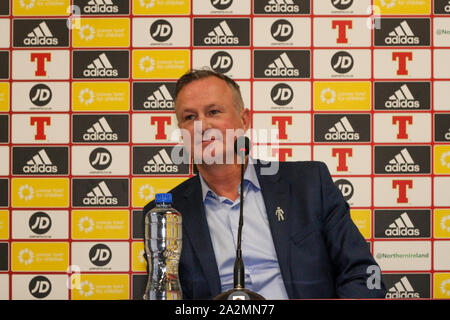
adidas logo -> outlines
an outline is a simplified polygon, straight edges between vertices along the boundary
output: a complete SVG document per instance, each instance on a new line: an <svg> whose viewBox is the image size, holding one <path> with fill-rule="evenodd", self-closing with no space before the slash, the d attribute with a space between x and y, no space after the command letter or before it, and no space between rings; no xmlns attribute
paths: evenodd
<svg viewBox="0 0 450 320"><path fill-rule="evenodd" d="M277 13L296 13L300 11L299 5L295 5L293 0L270 0L267 5L264 6L264 11L268 13L270 12Z"/></svg>
<svg viewBox="0 0 450 320"><path fill-rule="evenodd" d="M112 1L113 0L90 0L83 8L83 12L86 13L117 13L120 11L119 10L118 6L114 5Z"/></svg>
<svg viewBox="0 0 450 320"><path fill-rule="evenodd" d="M450 140L450 128L449 127L448 132L445 133L444 137L446 140Z"/></svg>
<svg viewBox="0 0 450 320"><path fill-rule="evenodd" d="M406 84L405 84L400 87L400 89L396 90L394 94L390 96L388 101L385 102L385 107L388 108L392 108L396 109L401 108L401 109L408 108L419 108L420 106L420 102L416 100L415 99L411 92Z"/></svg>
<svg viewBox="0 0 450 320"><path fill-rule="evenodd" d="M89 128L85 134L83 134L83 139L86 141L114 141L118 140L118 135L112 131L112 130L105 118L106 117L102 117L95 123Z"/></svg>
<svg viewBox="0 0 450 320"><path fill-rule="evenodd" d="M400 25L395 28L394 31L390 32L388 36L385 39L385 43L388 44L408 44L412 45L421 43L419 37L415 36L411 29L406 20L405 20L400 23Z"/></svg>
<svg viewBox="0 0 450 320"><path fill-rule="evenodd" d="M396 282L393 287L389 289L386 295L386 298L420 298L420 297L419 293L415 292L409 281L406 276L405 276L400 279L400 281Z"/></svg>
<svg viewBox="0 0 450 320"><path fill-rule="evenodd" d="M420 230L416 228L410 219L406 212L405 212L401 214L399 218L395 219L393 223L389 225L389 228L385 230L385 235L388 236L419 236L420 234Z"/></svg>
<svg viewBox="0 0 450 320"><path fill-rule="evenodd" d="M147 162L147 166L146 164L143 169L145 173L174 173L178 172L178 166L173 163L168 154L166 150L167 149L161 149L152 159Z"/></svg>
<svg viewBox="0 0 450 320"><path fill-rule="evenodd" d="M32 32L30 32L24 40L24 44L27 45L58 45L58 39L54 37L52 33L48 27L45 21L42 21L38 26L34 28Z"/></svg>
<svg viewBox="0 0 450 320"><path fill-rule="evenodd" d="M420 166L414 163L414 161L406 148L404 148L391 160L389 162L385 167L386 172L391 172L395 173L402 172L408 172L412 173L421 171L420 170Z"/></svg>
<svg viewBox="0 0 450 320"><path fill-rule="evenodd" d="M204 43L207 44L222 44L235 45L239 43L239 38L234 36L234 35L231 30L226 21L222 21L212 31L208 33L207 37L204 38Z"/></svg>
<svg viewBox="0 0 450 320"><path fill-rule="evenodd" d="M173 99L166 86L162 85L150 95L144 103L144 108L151 109L156 109L160 108L169 109L173 109L174 105Z"/></svg>
<svg viewBox="0 0 450 320"><path fill-rule="evenodd" d="M86 67L88 68L83 71L83 75L86 77L117 77L119 72L115 69L114 69L105 53L103 53L91 63Z"/></svg>
<svg viewBox="0 0 450 320"><path fill-rule="evenodd" d="M328 130L329 132L325 134L325 139L328 140L347 140L356 141L360 139L359 133L355 133L354 130L346 116L344 116L331 128Z"/></svg>
<svg viewBox="0 0 450 320"><path fill-rule="evenodd" d="M34 155L32 159L28 161L24 167L22 169L24 173L57 173L58 169L51 161L44 149L42 149L35 155Z"/></svg>
<svg viewBox="0 0 450 320"><path fill-rule="evenodd" d="M84 199L83 197L83 204L86 205L117 205L118 203L118 199L112 195L108 187L105 182L106 181L101 181L97 186L93 188L91 192L90 191Z"/></svg>
<svg viewBox="0 0 450 320"><path fill-rule="evenodd" d="M300 71L296 68L294 66L290 60L287 54L288 53L282 53L279 57L275 59L273 63L272 63L265 69L264 74L266 76L288 76L292 77L299 76Z"/></svg>

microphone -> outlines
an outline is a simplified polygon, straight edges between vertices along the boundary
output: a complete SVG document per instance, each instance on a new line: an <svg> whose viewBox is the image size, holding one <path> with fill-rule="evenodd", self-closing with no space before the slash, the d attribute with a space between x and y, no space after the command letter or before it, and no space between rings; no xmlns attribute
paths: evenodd
<svg viewBox="0 0 450 320"><path fill-rule="evenodd" d="M244 179L245 157L249 154L250 148L250 141L248 137L244 136L241 136L236 139L234 146L234 151L242 160L241 168L240 201L240 209L239 224L237 238L237 244L236 257L234 267L234 273L233 277L234 281L234 288L218 295L213 300L266 300L262 296L252 291L245 288L245 274L244 263L242 257L241 242L242 238L243 216L243 209L244 201L243 197L244 191Z"/></svg>

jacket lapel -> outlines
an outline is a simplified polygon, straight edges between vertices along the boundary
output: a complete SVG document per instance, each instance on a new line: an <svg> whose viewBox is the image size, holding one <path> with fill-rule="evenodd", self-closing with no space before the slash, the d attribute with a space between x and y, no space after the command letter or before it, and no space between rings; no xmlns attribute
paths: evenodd
<svg viewBox="0 0 450 320"><path fill-rule="evenodd" d="M200 266L204 273L207 280L213 297L219 294L221 290L220 278L208 227L204 208L200 181L197 175L184 194L186 204L182 210L183 224L187 227L183 229L186 233L200 262Z"/></svg>
<svg viewBox="0 0 450 320"><path fill-rule="evenodd" d="M261 163L258 161L255 165L256 172L260 183L266 209L271 232L284 284L289 297L293 297L293 290L291 278L289 249L290 243L289 238L290 234L289 221L290 218L289 213L290 209L289 194L290 187L288 183L282 180L279 171L273 175L261 175ZM280 216L280 220L276 213L278 209L282 209L284 221Z"/></svg>

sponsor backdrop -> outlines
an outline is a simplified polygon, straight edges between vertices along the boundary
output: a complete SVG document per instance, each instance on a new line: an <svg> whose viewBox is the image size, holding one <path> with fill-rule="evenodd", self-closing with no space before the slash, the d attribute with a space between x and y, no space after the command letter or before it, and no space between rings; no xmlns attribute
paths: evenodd
<svg viewBox="0 0 450 320"><path fill-rule="evenodd" d="M167 191L194 174L192 165L179 163L172 155L180 154L173 105L174 83L189 68L207 66L233 77L241 86L246 106L251 109L253 129L276 129L279 145L269 144L261 137L254 149L255 157L284 161L319 160L326 162L337 186L351 206L351 215L383 270L389 298L450 298L450 13L450 1L443 0L15 0L1 0L0 9L0 299L141 299L147 277L143 251L142 207L158 193Z"/></svg>

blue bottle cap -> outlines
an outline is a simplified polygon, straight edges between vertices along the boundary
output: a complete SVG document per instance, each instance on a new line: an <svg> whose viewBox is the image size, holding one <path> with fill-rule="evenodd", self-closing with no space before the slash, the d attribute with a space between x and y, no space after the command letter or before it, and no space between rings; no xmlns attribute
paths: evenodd
<svg viewBox="0 0 450 320"><path fill-rule="evenodd" d="M155 197L155 202L158 203L172 203L172 195L169 193L157 193Z"/></svg>

